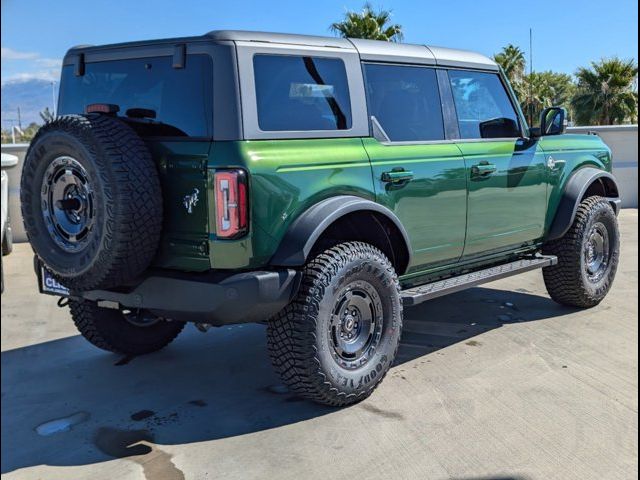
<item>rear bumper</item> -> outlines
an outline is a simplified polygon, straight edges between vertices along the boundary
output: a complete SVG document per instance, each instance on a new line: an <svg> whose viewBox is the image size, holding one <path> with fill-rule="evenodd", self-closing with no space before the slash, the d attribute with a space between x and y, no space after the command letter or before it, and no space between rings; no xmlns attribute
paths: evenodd
<svg viewBox="0 0 640 480"><path fill-rule="evenodd" d="M290 302L297 292L301 274L292 268L274 271L258 271L246 272L229 275L215 272L188 274L174 274L165 271L148 273L139 284L124 291L102 290L93 290L81 292L71 292L69 297L98 302L101 306L115 308L146 309L157 315L177 320L206 323L218 326L222 325L263 321L278 312Z"/></svg>
<svg viewBox="0 0 640 480"><path fill-rule="evenodd" d="M219 280L205 281L187 278L173 278L165 276L149 276L130 292L126 293L99 290L83 292L82 297L87 300L103 302L116 302L123 307L147 309L160 316L179 320L220 325L263 321L278 312L287 305L296 293L299 282L299 274L294 270L281 270L279 271L260 271L235 274Z"/></svg>

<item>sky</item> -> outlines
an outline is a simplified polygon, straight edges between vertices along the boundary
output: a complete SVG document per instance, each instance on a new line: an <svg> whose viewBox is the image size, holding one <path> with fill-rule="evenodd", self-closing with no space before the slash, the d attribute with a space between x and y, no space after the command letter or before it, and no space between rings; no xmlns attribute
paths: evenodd
<svg viewBox="0 0 640 480"><path fill-rule="evenodd" d="M217 29L239 29L322 35L332 35L328 28L331 23L340 19L347 10L360 10L364 1L330 0L309 1L209 0L54 0L1 0L1 40L2 46L1 83L37 78L57 81L62 57L67 49L77 44L101 44L155 38L198 35ZM627 0L544 0L511 2L490 0L419 0L383 1L373 0L373 6L392 10L392 22L402 25L406 42L475 50L491 56L509 42L520 46L529 58L529 29L533 28L533 66L536 71L547 70L572 73L580 66L587 66L591 61L616 55L625 58L638 58L638 2Z"/></svg>

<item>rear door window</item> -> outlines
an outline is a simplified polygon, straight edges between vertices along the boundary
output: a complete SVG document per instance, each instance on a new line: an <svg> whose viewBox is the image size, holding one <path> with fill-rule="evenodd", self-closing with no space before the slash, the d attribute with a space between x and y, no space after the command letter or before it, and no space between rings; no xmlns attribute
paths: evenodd
<svg viewBox="0 0 640 480"><path fill-rule="evenodd" d="M435 141L444 139L444 130L442 109L435 70L431 68L407 66L376 64L364 64L368 104L370 115L374 116L388 137L392 141Z"/></svg>
<svg viewBox="0 0 640 480"><path fill-rule="evenodd" d="M172 68L172 57L167 56L86 63L84 76L74 76L73 66L65 66L62 73L59 114L84 113L87 105L97 103L116 104L119 108L119 116L131 118L136 130L146 132L150 135L170 136L207 137L212 136L212 59L206 55L187 55L185 68Z"/></svg>
<svg viewBox="0 0 640 480"><path fill-rule="evenodd" d="M457 70L449 70L449 74L458 120L460 135L461 139L508 138L521 136L519 119L502 82L497 74Z"/></svg>
<svg viewBox="0 0 640 480"><path fill-rule="evenodd" d="M263 131L302 131L325 130L347 130L351 128L352 122L348 82L344 63L341 59L305 56L257 54L253 57L258 121L259 128Z"/></svg>

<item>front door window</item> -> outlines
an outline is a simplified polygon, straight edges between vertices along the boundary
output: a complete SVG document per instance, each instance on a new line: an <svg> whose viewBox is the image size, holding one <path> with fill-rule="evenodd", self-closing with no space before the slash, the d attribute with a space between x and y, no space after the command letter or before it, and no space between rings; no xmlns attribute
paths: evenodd
<svg viewBox="0 0 640 480"><path fill-rule="evenodd" d="M498 75L490 73L452 70L449 73L458 120L460 135L461 139L517 138L521 135L518 117Z"/></svg>

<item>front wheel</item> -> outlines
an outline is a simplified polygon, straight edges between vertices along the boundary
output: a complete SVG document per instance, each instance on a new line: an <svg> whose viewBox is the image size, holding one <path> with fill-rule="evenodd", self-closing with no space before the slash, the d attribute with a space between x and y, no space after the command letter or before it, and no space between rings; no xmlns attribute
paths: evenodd
<svg viewBox="0 0 640 480"><path fill-rule="evenodd" d="M383 253L371 245L359 242L347 242L327 249L306 264L297 298L268 323L268 348L273 365L291 391L303 397L326 405L341 406L352 404L369 396L387 373L395 357L399 343L402 325L402 307L397 276L391 263Z"/></svg>
<svg viewBox="0 0 640 480"><path fill-rule="evenodd" d="M543 253L558 256L558 265L544 268L543 273L546 288L553 300L564 305L583 308L593 307L601 302L610 290L618 266L620 242L617 219L611 206L604 197L593 196L582 201L577 210L574 222L571 227L562 238L549 242L543 246Z"/></svg>

